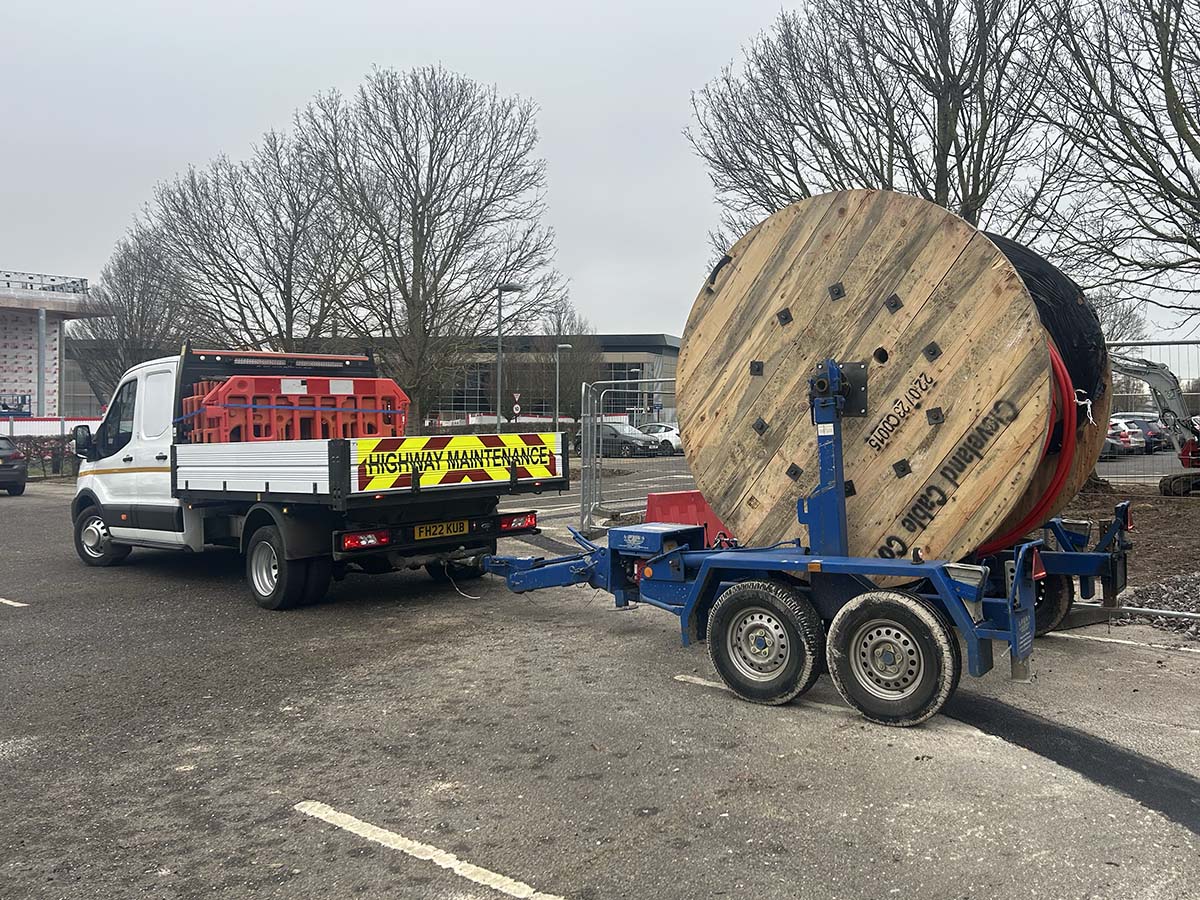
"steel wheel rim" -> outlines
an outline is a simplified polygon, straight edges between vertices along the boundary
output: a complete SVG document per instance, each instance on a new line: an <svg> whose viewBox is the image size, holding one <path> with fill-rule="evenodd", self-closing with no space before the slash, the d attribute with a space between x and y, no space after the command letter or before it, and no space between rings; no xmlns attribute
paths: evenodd
<svg viewBox="0 0 1200 900"><path fill-rule="evenodd" d="M260 596L269 597L274 593L278 580L278 560L274 548L269 542L263 541L256 545L252 553L251 562L251 575L255 590Z"/></svg>
<svg viewBox="0 0 1200 900"><path fill-rule="evenodd" d="M902 700L916 691L921 682L925 665L923 652L909 629L892 620L876 619L865 624L856 631L850 645L851 668L856 679L862 687L877 698L889 701Z"/></svg>
<svg viewBox="0 0 1200 900"><path fill-rule="evenodd" d="M106 525L101 517L95 515L88 518L81 529L80 541L85 553L91 558L100 560L105 554L109 539L109 535Z"/></svg>
<svg viewBox="0 0 1200 900"><path fill-rule="evenodd" d="M752 681L765 682L774 679L789 663L792 652L791 641L780 618L772 612L762 607L750 607L737 613L726 632L726 646L729 658L740 675Z"/></svg>

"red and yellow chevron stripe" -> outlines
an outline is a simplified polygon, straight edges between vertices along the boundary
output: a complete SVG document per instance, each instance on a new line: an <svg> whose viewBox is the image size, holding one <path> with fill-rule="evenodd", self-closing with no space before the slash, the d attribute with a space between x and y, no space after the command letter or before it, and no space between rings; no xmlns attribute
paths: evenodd
<svg viewBox="0 0 1200 900"><path fill-rule="evenodd" d="M419 471L421 488L465 483L510 481L514 465L518 480L537 480L557 477L559 472L560 435L556 433L534 434L499 434L360 439L353 441L351 460L358 492L367 492L412 486L413 471Z"/></svg>

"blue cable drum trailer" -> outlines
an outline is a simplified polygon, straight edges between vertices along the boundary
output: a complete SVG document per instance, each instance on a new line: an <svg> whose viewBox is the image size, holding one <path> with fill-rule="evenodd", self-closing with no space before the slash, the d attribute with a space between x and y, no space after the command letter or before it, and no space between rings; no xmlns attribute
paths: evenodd
<svg viewBox="0 0 1200 900"><path fill-rule="evenodd" d="M618 608L641 602L678 615L684 644L707 639L711 661L724 683L741 698L764 704L783 704L808 690L826 669L841 696L870 721L893 726L917 725L937 713L952 695L962 674L961 641L971 676L981 676L993 668L995 641L1007 647L1013 678L1028 680L1035 635L1035 608L1049 596L1057 604L1076 575L1087 597L1101 581L1106 598L1124 587L1128 503L1118 505L1116 517L1095 548L1087 550L1088 533L1059 519L1046 524L1057 549L1049 549L1044 539L1028 540L1004 552L968 561L925 560L916 549L908 559L848 556L841 420L866 408L867 365L827 359L808 380L812 422L816 430L820 472L817 490L797 503L797 523L807 527L807 544L798 539L764 547L708 546L703 525L650 523L610 529L606 548L571 530L582 552L558 558L491 556L484 568L503 577L515 593L584 583L612 594ZM875 579L904 587L880 588Z"/></svg>

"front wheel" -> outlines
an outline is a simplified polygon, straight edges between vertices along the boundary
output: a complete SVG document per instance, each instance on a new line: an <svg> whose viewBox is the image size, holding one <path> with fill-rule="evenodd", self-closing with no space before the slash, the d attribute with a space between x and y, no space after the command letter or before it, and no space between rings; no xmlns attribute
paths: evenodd
<svg viewBox="0 0 1200 900"><path fill-rule="evenodd" d="M772 705L783 704L812 687L820 674L824 640L824 629L820 618L808 600L790 585L774 581L744 581L731 586L718 597L712 608L707 630L710 659L721 678L737 695L753 702Z"/></svg>
<svg viewBox="0 0 1200 900"><path fill-rule="evenodd" d="M288 560L285 555L284 543L278 527L271 525L261 527L254 532L247 546L246 557L246 576L257 605L262 608L272 610L288 609L300 605L305 596L308 568L308 560Z"/></svg>
<svg viewBox="0 0 1200 900"><path fill-rule="evenodd" d="M8 486L7 490L10 496L19 496L24 494L26 487L25 482Z"/></svg>
<svg viewBox="0 0 1200 900"><path fill-rule="evenodd" d="M918 597L900 591L870 591L852 599L835 614L829 629L827 652L830 675L842 697L871 721L890 726L909 726L919 724L936 714L955 691L961 672L961 658L957 639L942 615Z"/></svg>
<svg viewBox="0 0 1200 900"><path fill-rule="evenodd" d="M623 458L628 458L632 457L634 451L632 445L628 444L622 444L619 449L619 455Z"/></svg>
<svg viewBox="0 0 1200 900"><path fill-rule="evenodd" d="M106 567L120 563L128 556L132 548L127 545L113 543L110 534L100 510L95 507L90 507L80 512L74 522L74 541L77 554L86 565L97 567Z"/></svg>

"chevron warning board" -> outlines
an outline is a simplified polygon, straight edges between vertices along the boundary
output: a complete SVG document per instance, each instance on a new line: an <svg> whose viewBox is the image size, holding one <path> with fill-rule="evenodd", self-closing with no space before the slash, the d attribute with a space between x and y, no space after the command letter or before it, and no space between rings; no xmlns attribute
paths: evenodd
<svg viewBox="0 0 1200 900"><path fill-rule="evenodd" d="M359 439L352 441L351 465L357 491L368 492L411 487L414 472L419 471L420 488L490 482L507 482L512 479L514 465L518 481L540 480L557 478L562 470L560 457L562 452L561 435L556 433L520 434L447 435L395 438Z"/></svg>

